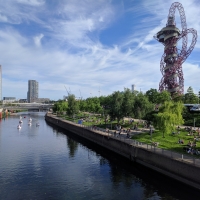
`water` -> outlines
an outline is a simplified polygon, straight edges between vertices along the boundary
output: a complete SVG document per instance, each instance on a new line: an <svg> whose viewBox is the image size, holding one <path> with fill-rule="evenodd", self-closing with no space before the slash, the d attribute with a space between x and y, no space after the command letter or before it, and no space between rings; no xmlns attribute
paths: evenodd
<svg viewBox="0 0 200 200"><path fill-rule="evenodd" d="M53 127L47 124L44 119L44 113L21 113L23 120L22 128L18 131L19 116L12 116L4 120L0 120L0 199L4 200L38 199L36 200L51 199L57 200L70 199L82 199L80 200L101 199L115 200L122 199L127 200L132 199L137 200L150 199L148 200L167 199L192 199L199 199L199 193L192 189L136 164L132 164L128 161L114 154L96 146L85 140L75 137L66 131ZM28 119L32 117L32 125L28 126ZM41 126L35 126L38 121Z"/></svg>

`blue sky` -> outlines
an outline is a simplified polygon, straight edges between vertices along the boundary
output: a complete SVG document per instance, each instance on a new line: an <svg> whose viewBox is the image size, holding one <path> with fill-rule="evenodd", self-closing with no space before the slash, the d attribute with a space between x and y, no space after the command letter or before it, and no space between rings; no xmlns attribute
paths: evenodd
<svg viewBox="0 0 200 200"><path fill-rule="evenodd" d="M7 97L26 98L28 87L28 80L37 80L39 83L39 97L55 100L62 99L63 95L67 95L65 87L73 93L77 98L81 96L85 98L93 96L108 95L115 91L121 91L125 88L131 88L131 84L135 84L136 90L145 92L151 88L158 89L159 83L162 76L160 70L160 60L164 50L163 45L154 40L153 36L166 25L167 18L170 6L175 1L155 0L60 0L0 0L0 63L2 66L2 81L3 89L2 96ZM182 66L184 77L185 93L189 85L193 87L195 94L200 90L200 66L200 42L198 40L194 50ZM197 0L180 0L179 2L183 5L185 12L188 28L194 28L200 34L200 2ZM181 29L179 16L176 11L177 26Z"/></svg>

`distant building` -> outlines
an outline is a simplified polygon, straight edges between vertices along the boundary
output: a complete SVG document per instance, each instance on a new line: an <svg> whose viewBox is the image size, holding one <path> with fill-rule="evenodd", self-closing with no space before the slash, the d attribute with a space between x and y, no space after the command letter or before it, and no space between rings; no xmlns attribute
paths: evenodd
<svg viewBox="0 0 200 200"><path fill-rule="evenodd" d="M16 101L16 98L14 97L3 97L3 104L7 103L11 103Z"/></svg>
<svg viewBox="0 0 200 200"><path fill-rule="evenodd" d="M2 99L2 66L0 64L0 102Z"/></svg>
<svg viewBox="0 0 200 200"><path fill-rule="evenodd" d="M19 99L19 103L27 103L27 99Z"/></svg>
<svg viewBox="0 0 200 200"><path fill-rule="evenodd" d="M49 103L50 99L48 98L38 98L38 100L37 98L35 102L38 103Z"/></svg>
<svg viewBox="0 0 200 200"><path fill-rule="evenodd" d="M28 86L27 99L28 103L36 102L38 98L39 86L38 82L35 80L29 80L28 82Z"/></svg>
<svg viewBox="0 0 200 200"><path fill-rule="evenodd" d="M133 83L132 88L132 92L136 91L135 90L135 85Z"/></svg>

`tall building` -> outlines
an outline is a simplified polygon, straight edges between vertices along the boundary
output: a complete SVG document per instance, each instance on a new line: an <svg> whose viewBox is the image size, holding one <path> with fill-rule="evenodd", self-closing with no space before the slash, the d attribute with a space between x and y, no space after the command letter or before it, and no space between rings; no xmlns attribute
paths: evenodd
<svg viewBox="0 0 200 200"><path fill-rule="evenodd" d="M136 91L135 90L135 85L133 83L132 88L132 92Z"/></svg>
<svg viewBox="0 0 200 200"><path fill-rule="evenodd" d="M37 81L35 80L29 80L28 82L28 86L27 99L28 103L36 102L38 98L39 85Z"/></svg>
<svg viewBox="0 0 200 200"><path fill-rule="evenodd" d="M0 64L0 102L2 99L2 66Z"/></svg>

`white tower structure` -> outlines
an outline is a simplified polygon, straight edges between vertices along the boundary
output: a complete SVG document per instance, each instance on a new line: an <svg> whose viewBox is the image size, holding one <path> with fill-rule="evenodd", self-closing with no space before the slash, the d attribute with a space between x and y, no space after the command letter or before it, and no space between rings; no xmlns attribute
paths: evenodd
<svg viewBox="0 0 200 200"><path fill-rule="evenodd" d="M132 92L136 91L135 90L135 85L133 83L132 88Z"/></svg>

